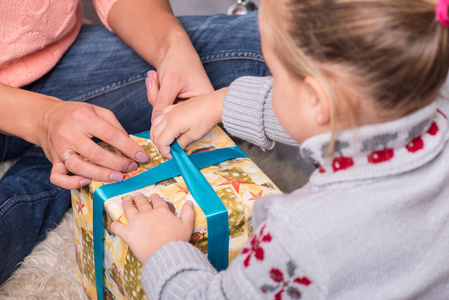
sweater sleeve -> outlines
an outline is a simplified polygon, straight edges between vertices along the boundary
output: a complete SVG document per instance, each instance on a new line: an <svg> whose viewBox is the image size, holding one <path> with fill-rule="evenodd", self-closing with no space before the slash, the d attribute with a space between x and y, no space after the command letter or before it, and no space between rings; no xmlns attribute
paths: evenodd
<svg viewBox="0 0 449 300"><path fill-rule="evenodd" d="M273 81L273 77L241 77L233 82L230 86L224 100L222 117L224 126L231 135L238 137L257 145L264 149L273 149L275 142L298 146L298 143L290 137L280 124L273 111L271 101L271 93Z"/></svg>
<svg viewBox="0 0 449 300"><path fill-rule="evenodd" d="M95 7L97 13L101 21L105 26L108 30L112 31L111 27L109 25L107 20L108 14L110 10L113 5L117 0L92 0L93 3Z"/></svg>
<svg viewBox="0 0 449 300"><path fill-rule="evenodd" d="M255 231L251 240L246 243L241 251L227 269L218 273L210 264L205 255L189 243L177 241L166 244L153 254L144 265L141 276L142 284L149 299L182 299L186 300L211 299L223 300L228 299L278 299L280 294L287 294L292 292L296 295L302 295L301 299L324 299L323 290L316 279L317 271L309 271L310 264L305 268L301 265L300 261L310 261L312 265L316 267L317 251L307 243L291 245L291 231L275 229L281 224L271 224L263 223ZM305 244L309 248L304 248Z"/></svg>

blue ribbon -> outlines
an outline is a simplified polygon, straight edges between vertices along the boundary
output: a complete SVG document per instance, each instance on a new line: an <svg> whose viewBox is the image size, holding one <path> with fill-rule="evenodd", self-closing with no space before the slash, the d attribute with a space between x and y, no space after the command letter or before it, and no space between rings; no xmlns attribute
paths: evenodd
<svg viewBox="0 0 449 300"><path fill-rule="evenodd" d="M203 211L206 216L208 237L208 258L212 265L219 271L226 269L228 262L229 240L229 235L228 212L226 207L222 202L211 186L202 174L188 157L178 143L174 143L171 147L171 153L176 165L180 171L189 190L197 203Z"/></svg>
<svg viewBox="0 0 449 300"><path fill-rule="evenodd" d="M248 156L238 147L234 146L201 153L186 155L176 140L171 146L172 159L119 183L113 183L101 186L96 189L93 196L93 233L95 272L97 299L103 299L103 214L104 204L107 199L171 178L182 175L187 186L195 200L206 216L208 235L208 258L213 266L219 271L225 269L228 264L229 234L228 215L227 209L199 170L206 167L231 159ZM149 131L134 136L149 139Z"/></svg>

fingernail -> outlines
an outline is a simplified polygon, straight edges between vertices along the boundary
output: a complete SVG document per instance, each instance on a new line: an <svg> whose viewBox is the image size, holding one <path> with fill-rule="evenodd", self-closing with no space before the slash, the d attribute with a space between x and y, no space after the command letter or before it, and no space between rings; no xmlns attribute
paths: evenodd
<svg viewBox="0 0 449 300"><path fill-rule="evenodd" d="M128 168L128 172L133 171L137 169L137 163L133 161L129 166Z"/></svg>
<svg viewBox="0 0 449 300"><path fill-rule="evenodd" d="M185 203L193 207L194 205L192 201L190 200L189 200Z"/></svg>
<svg viewBox="0 0 449 300"><path fill-rule="evenodd" d="M146 89L149 91L151 88L151 78L146 78L145 81L146 85Z"/></svg>
<svg viewBox="0 0 449 300"><path fill-rule="evenodd" d="M136 159L140 162L144 162L148 161L149 157L148 156L145 152L138 152L136 156Z"/></svg>
<svg viewBox="0 0 449 300"><path fill-rule="evenodd" d="M127 200L125 201L132 200L131 197L127 196L123 198L122 201L124 201Z"/></svg>
<svg viewBox="0 0 449 300"><path fill-rule="evenodd" d="M115 172L110 175L110 179L111 181L120 182L123 180L123 174L120 172Z"/></svg>
<svg viewBox="0 0 449 300"><path fill-rule="evenodd" d="M161 115L163 114L160 112L155 112L152 117L152 121Z"/></svg>
<svg viewBox="0 0 449 300"><path fill-rule="evenodd" d="M153 78L153 73L151 70L147 72L147 78L151 78L149 79Z"/></svg>
<svg viewBox="0 0 449 300"><path fill-rule="evenodd" d="M143 195L142 193L138 192L137 191L134 195L134 196L138 196Z"/></svg>
<svg viewBox="0 0 449 300"><path fill-rule="evenodd" d="M92 179L84 178L80 181L80 185L83 186L90 184L92 181Z"/></svg>

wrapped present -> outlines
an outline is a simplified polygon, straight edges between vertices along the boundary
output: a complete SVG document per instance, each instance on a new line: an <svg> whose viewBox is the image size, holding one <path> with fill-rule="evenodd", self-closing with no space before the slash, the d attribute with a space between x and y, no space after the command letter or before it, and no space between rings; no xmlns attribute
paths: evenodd
<svg viewBox="0 0 449 300"><path fill-rule="evenodd" d="M149 157L148 162L139 164L137 170L124 174L124 181L120 183L106 183L94 181L89 185L77 190L72 190L72 203L75 225L76 259L78 266L77 276L90 299L147 299L140 281L141 264L125 243L111 232L110 225L114 219L127 224L121 204L123 198L139 192L148 197L153 193L159 194L168 204L171 210L178 216L184 203L188 200L193 201L196 214L193 231L190 242L207 255L212 264L218 269L236 256L245 242L252 236L251 218L252 208L255 200L265 195L282 193L275 185L260 169L252 159L248 158L220 128L216 125L207 136L192 144L184 151L178 146L172 149L173 160L163 158L149 138L149 132L131 136L147 153ZM203 201L198 193L194 194L195 182L202 179L184 169L184 163L191 164L190 168L208 182L213 195L200 191L209 201ZM108 145L103 146L120 155L118 150ZM97 295L98 287L103 287L102 294ZM221 219L212 219L216 215L222 215ZM210 201L211 196L217 197L217 201ZM215 207L208 206L210 202L215 203ZM217 206L221 213L216 214Z"/></svg>

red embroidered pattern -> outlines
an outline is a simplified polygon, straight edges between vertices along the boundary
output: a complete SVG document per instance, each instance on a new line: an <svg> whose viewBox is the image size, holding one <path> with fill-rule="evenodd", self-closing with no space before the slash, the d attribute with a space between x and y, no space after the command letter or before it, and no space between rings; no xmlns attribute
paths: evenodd
<svg viewBox="0 0 449 300"><path fill-rule="evenodd" d="M270 234L268 233L264 235L263 233L266 225L264 225L261 229L258 235L254 235L251 241L251 247L249 248L245 248L242 250L242 254L248 254L244 261L244 266L248 268L252 254L258 260L262 261L264 258L264 252L263 248L261 248L260 244L264 242L271 242L272 238Z"/></svg>
<svg viewBox="0 0 449 300"><path fill-rule="evenodd" d="M391 160L395 155L395 150L391 148L383 148L385 149L376 150L370 153L367 157L368 162L372 164L376 164L386 162ZM339 171L348 169L354 166L355 163L352 157L339 156L334 158L331 165L334 173ZM417 152L425 147L424 141L421 135L411 140L405 147L409 153L413 153ZM432 123L426 133L432 136L435 136L441 130L436 122L432 122ZM318 172L322 174L326 172L322 165L319 165ZM445 118L447 118L439 109L438 112Z"/></svg>
<svg viewBox="0 0 449 300"><path fill-rule="evenodd" d="M326 172L324 168L320 165L319 164L319 169L318 167L319 173L325 173Z"/></svg>
<svg viewBox="0 0 449 300"><path fill-rule="evenodd" d="M269 273L270 278L271 278L275 285L270 284L266 284L261 287L261 291L266 294L267 293L274 293L274 300L281 300L284 294L290 299L300 299L302 295L298 285L309 286L312 282L307 276L299 277L294 277L296 268L295 264L290 260L287 265L288 273L286 277L281 270L276 268L272 268Z"/></svg>
<svg viewBox="0 0 449 300"><path fill-rule="evenodd" d="M422 149L424 149L424 142L421 135L412 140L411 142L406 145L406 148L409 152L414 153ZM427 133L433 136L434 136L439 132L439 128L436 122L432 122L432 123L428 130L427 129Z"/></svg>
<svg viewBox="0 0 449 300"><path fill-rule="evenodd" d="M347 169L353 166L354 164L352 157L347 157L342 156L338 157L335 157L332 162L332 168L334 172Z"/></svg>
<svg viewBox="0 0 449 300"><path fill-rule="evenodd" d="M433 136L434 136L438 133L439 129L438 125L434 122L433 122L427 132L428 133Z"/></svg>
<svg viewBox="0 0 449 300"><path fill-rule="evenodd" d="M407 143L406 148L409 152L414 153L424 148L424 143L421 136L419 136L414 139L408 144Z"/></svg>
<svg viewBox="0 0 449 300"><path fill-rule="evenodd" d="M374 164L385 162L391 160L394 156L394 150L390 148L384 148L386 149L375 151L374 151L369 155L368 156L368 162Z"/></svg>

